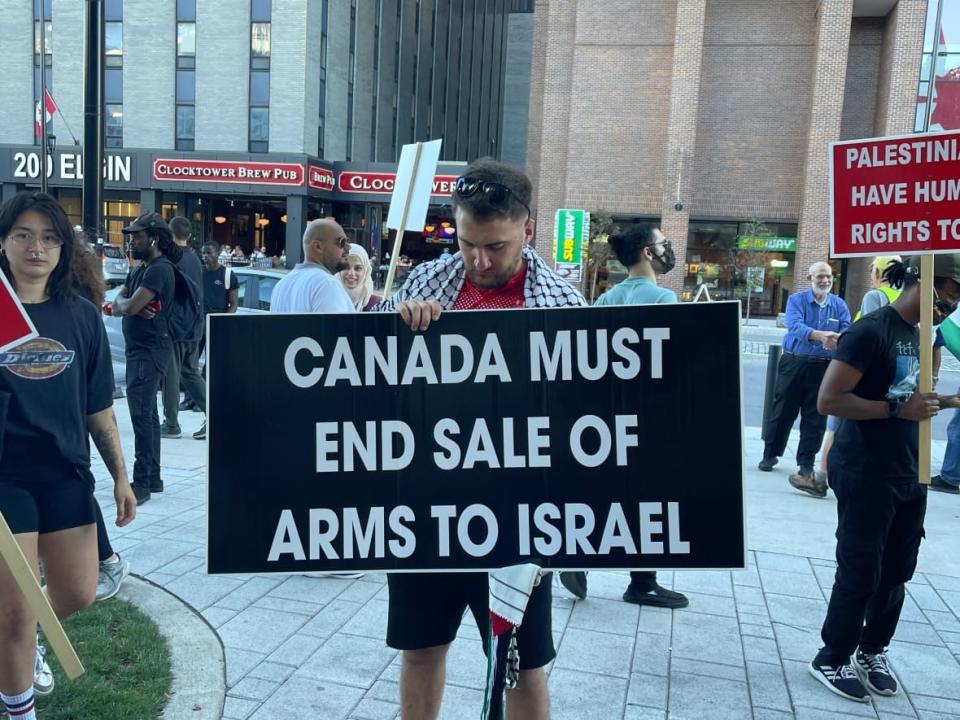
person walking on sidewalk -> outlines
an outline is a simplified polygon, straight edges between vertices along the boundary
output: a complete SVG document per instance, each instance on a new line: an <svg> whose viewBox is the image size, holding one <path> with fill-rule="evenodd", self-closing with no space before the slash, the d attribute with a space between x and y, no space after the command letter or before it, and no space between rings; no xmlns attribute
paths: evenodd
<svg viewBox="0 0 960 720"><path fill-rule="evenodd" d="M133 257L141 262L115 297L112 307L113 316L123 316L123 331L125 342L128 405L135 437L135 458L133 476L133 488L139 505L149 501L153 492L163 492L163 484L160 474L160 423L157 405L157 396L162 378L169 367L173 346L167 319L175 291L174 267L163 251L174 245L167 223L158 213L147 212L121 231L128 236Z"/></svg>
<svg viewBox="0 0 960 720"><path fill-rule="evenodd" d="M182 433L179 422L180 390L183 386L187 398L202 412L206 411L205 381L198 368L199 344L203 331L202 314L191 336L185 339L174 341L172 352L165 376L162 395L164 418L160 431L162 438L180 438ZM176 216L170 220L169 226L174 242L181 250L179 259L176 263L182 273L193 281L202 294L203 290L203 272L200 260L193 249L189 247L188 242L192 236L192 225L186 217ZM202 427L192 435L196 439L203 439L207 436L205 419Z"/></svg>
<svg viewBox="0 0 960 720"><path fill-rule="evenodd" d="M239 283L236 276L219 262L219 245L214 241L206 241L202 249L203 273L203 299L204 319L201 338L198 350L198 357L204 353L206 339L205 332L207 315L215 313L236 313L238 306L238 293Z"/></svg>
<svg viewBox="0 0 960 720"><path fill-rule="evenodd" d="M415 266L398 292L375 307L376 312L398 311L405 324L416 332L426 330L444 311L584 306L584 298L549 267L529 245L535 226L529 207L533 187L525 174L488 157L471 163L456 183L452 199L460 251ZM443 696L446 656L468 607L472 611L483 642L488 643L489 611L489 580L484 573L388 573L389 596L387 645L403 651L400 681L401 719L406 720L433 720L438 716ZM519 678L516 688L507 694L507 717L529 720L548 720L549 698L544 668L555 656L551 626L552 584L545 578L534 589L516 637L519 654Z"/></svg>
<svg viewBox="0 0 960 720"><path fill-rule="evenodd" d="M898 682L885 653L895 633L905 598L904 585L913 577L922 538L927 494L918 477L918 422L934 416L942 407L960 407L960 397L918 392L920 298L919 257L891 264L885 273L892 287L904 289L897 300L860 320L840 339L835 359L829 364L818 395L819 411L843 417L829 459L829 483L837 498L837 570L821 635L823 646L808 667L810 674L837 695L856 701L870 702L869 690L885 696L898 693ZM935 316L947 316L960 300L960 255L937 255L934 260Z"/></svg>
<svg viewBox="0 0 960 720"><path fill-rule="evenodd" d="M658 287L657 276L670 272L675 267L675 257L670 243L660 229L647 224L636 224L624 233L610 236L609 242L619 262L629 269L628 277L596 300L595 306L677 303L677 296L672 290ZM631 571L629 584L623 595L623 600L630 603L676 609L688 607L689 601L687 597L681 593L664 588L657 583L656 571ZM582 571L560 572L560 580L564 587L579 599L585 599L587 595L587 573Z"/></svg>
<svg viewBox="0 0 960 720"><path fill-rule="evenodd" d="M770 472L783 454L793 425L799 412L801 416L800 439L797 454L798 472L789 478L791 486L819 497L826 496L826 483L817 479L814 473L814 461L825 431L826 418L817 411L817 394L828 363L834 354L839 336L851 326L850 311L843 300L830 292L833 284L833 273L828 263L818 261L809 268L810 288L793 294L788 299L786 315L787 332L783 340L783 351L779 364L771 410L763 429L764 455L758 466L761 471Z"/></svg>
<svg viewBox="0 0 960 720"><path fill-rule="evenodd" d="M94 600L97 581L97 536L95 523L94 478L90 469L89 441L91 437L113 479L118 525L125 526L136 516L136 503L127 474L113 407L113 377L109 346L99 310L75 293L73 269L75 239L66 214L54 198L44 193L21 192L0 206L0 268L39 334L0 355L0 510L37 579L42 560L46 594L55 613L62 619L89 606ZM54 680L37 640L37 620L7 565L0 561L0 704L16 720L36 720L33 696L53 691Z"/></svg>

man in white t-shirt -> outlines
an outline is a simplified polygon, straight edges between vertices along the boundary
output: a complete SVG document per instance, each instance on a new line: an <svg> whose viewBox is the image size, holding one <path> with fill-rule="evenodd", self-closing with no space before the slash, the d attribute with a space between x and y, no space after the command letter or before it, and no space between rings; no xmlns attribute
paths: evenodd
<svg viewBox="0 0 960 720"><path fill-rule="evenodd" d="M333 220L319 219L308 223L303 236L303 252L304 262L299 263L275 286L271 298L271 311L282 313L351 313L356 311L354 305L336 274L346 266L347 239L341 226Z"/></svg>

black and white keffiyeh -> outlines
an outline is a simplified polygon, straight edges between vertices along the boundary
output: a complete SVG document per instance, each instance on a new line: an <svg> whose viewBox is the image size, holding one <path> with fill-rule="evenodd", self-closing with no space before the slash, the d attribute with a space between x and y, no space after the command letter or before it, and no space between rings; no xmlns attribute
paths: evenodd
<svg viewBox="0 0 960 720"><path fill-rule="evenodd" d="M373 307L373 311L386 312L395 310L398 303L408 300L424 300L435 299L439 301L443 310L451 310L463 286L466 275L466 269L461 253L457 252L416 266L402 287L391 297ZM565 280L555 273L529 245L524 245L521 255L528 265L524 288L524 308L544 308L582 306L588 305L582 295Z"/></svg>

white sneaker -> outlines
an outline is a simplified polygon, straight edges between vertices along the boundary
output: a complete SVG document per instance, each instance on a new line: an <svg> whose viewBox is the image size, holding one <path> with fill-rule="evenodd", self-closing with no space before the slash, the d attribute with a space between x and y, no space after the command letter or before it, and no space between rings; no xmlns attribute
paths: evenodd
<svg viewBox="0 0 960 720"><path fill-rule="evenodd" d="M36 695L49 695L54 689L54 676L49 666L44 658L45 652L45 647L39 643L39 634L37 640L35 664L33 687Z"/></svg>
<svg viewBox="0 0 960 720"><path fill-rule="evenodd" d="M96 594L96 601L106 600L113 597L117 594L124 579L129 575L131 568L130 563L119 558L115 562L104 561L99 564L99 573Z"/></svg>

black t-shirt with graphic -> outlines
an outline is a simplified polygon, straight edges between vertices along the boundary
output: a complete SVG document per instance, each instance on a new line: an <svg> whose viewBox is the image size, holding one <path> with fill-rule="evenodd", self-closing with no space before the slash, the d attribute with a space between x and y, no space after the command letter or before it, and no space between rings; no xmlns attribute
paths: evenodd
<svg viewBox="0 0 960 720"><path fill-rule="evenodd" d="M38 332L38 336L0 354L0 394L9 393L11 398L4 431L3 455L0 459L0 468L25 461L61 459L80 468L89 466L90 458L86 416L113 406L114 380L109 346L99 309L81 297L23 305Z"/></svg>
<svg viewBox="0 0 960 720"><path fill-rule="evenodd" d="M228 305L227 290L236 290L240 286L235 274L231 272L229 281L230 287L226 287L226 268L220 265L213 272L204 265L203 272L203 292L204 314L226 312Z"/></svg>
<svg viewBox="0 0 960 720"><path fill-rule="evenodd" d="M906 399L917 391L919 372L919 334L916 328L905 322L897 311L888 305L862 318L841 336L835 358L861 371L863 375L853 391L855 395L870 400ZM839 428L828 460L830 469L859 475L868 480L876 478L896 482L918 481L918 426L916 422L900 419L854 420L844 419Z"/></svg>
<svg viewBox="0 0 960 720"><path fill-rule="evenodd" d="M126 285L128 298L132 298L140 286L154 291L156 298L162 302L161 311L152 321L136 315L123 317L123 330L125 342L125 351L127 359L149 357L156 361L158 367L166 368L166 358L172 348L172 341L168 326L168 316L174 298L175 286L175 278L173 264L164 257L160 257L151 262L142 264L132 271Z"/></svg>

